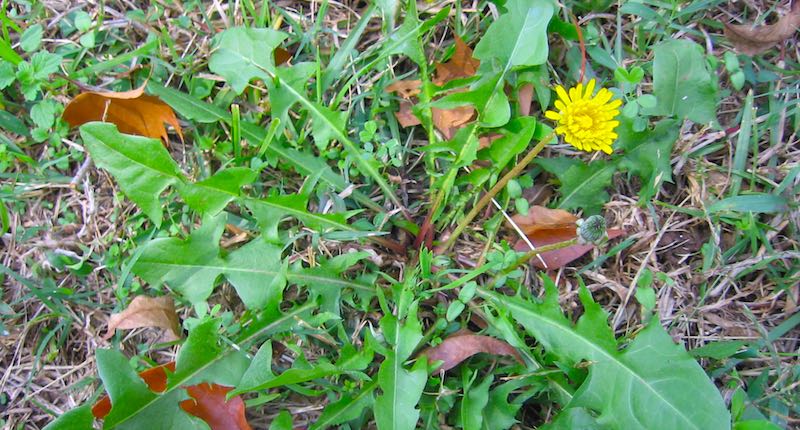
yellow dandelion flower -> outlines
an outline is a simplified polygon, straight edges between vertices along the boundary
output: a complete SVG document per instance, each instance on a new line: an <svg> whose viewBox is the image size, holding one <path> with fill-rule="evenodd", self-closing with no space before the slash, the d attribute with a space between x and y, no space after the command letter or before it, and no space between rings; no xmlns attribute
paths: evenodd
<svg viewBox="0 0 800 430"><path fill-rule="evenodd" d="M613 94L607 88L601 88L594 96L595 80L591 79L585 87L580 83L567 92L561 85L557 86L556 91L559 99L555 101L556 112L549 110L545 112L545 117L557 122L556 133L564 136L565 141L580 150L589 152L600 151L611 154L612 150L611 146L617 137L614 130L620 123L614 119L619 115L620 100L611 100Z"/></svg>

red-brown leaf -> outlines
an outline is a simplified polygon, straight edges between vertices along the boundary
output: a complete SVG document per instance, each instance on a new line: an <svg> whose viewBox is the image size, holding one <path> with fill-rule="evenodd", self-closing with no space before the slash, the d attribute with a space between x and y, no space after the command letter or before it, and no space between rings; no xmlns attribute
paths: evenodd
<svg viewBox="0 0 800 430"><path fill-rule="evenodd" d="M162 392L166 390L167 380L166 368L173 373L175 369L175 362L174 361L161 365L147 369L139 373L140 377L151 390L155 392ZM105 417L110 411L112 405L109 397L105 395L98 400L92 407L92 413L96 418L101 419Z"/></svg>
<svg viewBox="0 0 800 430"><path fill-rule="evenodd" d="M515 215L512 219L522 230L528 236L534 235L541 230L546 234L549 230L571 227L574 234L575 224L578 218L569 212L559 209L552 209L542 206L535 205L530 207L527 215Z"/></svg>
<svg viewBox="0 0 800 430"><path fill-rule="evenodd" d="M433 124L442 134L446 140L451 139L456 133L462 127L473 119L475 115L475 109L471 106L467 105L449 109L431 108Z"/></svg>
<svg viewBox="0 0 800 430"><path fill-rule="evenodd" d="M455 51L449 60L444 63L436 63L435 68L436 72L432 82L438 86L441 86L455 79L471 77L475 75L480 64L479 60L472 58L473 51L459 36L455 36Z"/></svg>
<svg viewBox="0 0 800 430"><path fill-rule="evenodd" d="M226 394L234 388L216 384L202 383L185 388L191 398L180 402L181 409L203 420L214 430L251 430L245 416L245 405L240 396L235 396L226 402Z"/></svg>
<svg viewBox="0 0 800 430"><path fill-rule="evenodd" d="M456 36L455 51L447 62L434 65L437 71L431 81L436 85L441 86L455 79L474 76L481 62L472 57L472 51L463 41L460 37ZM432 120L435 128L441 132L445 139L451 139L458 130L475 118L475 109L469 105L448 109L431 108ZM386 91L396 93L400 97L406 100L410 100L420 93L421 80L405 80L394 82L386 87ZM406 127L420 124L420 120L413 114L411 101L405 101L401 101L399 111L394 113L401 126Z"/></svg>
<svg viewBox="0 0 800 430"><path fill-rule="evenodd" d="M503 135L498 133L490 133L488 134L480 137L479 140L479 149L483 149L489 147L493 141L503 137Z"/></svg>
<svg viewBox="0 0 800 430"><path fill-rule="evenodd" d="M488 336L472 334L457 334L444 340L441 344L424 350L420 355L426 356L431 364L437 361L443 361L443 364L437 370L446 371L453 368L466 359L478 353L485 353L497 355L511 356L520 363L524 364L522 358L517 350L506 342Z"/></svg>
<svg viewBox="0 0 800 430"><path fill-rule="evenodd" d="M400 107L399 111L395 112L395 116L399 124L403 127L408 127L421 124L420 120L415 116L412 110L413 105L410 101L406 100L401 100L399 106Z"/></svg>
<svg viewBox="0 0 800 430"><path fill-rule="evenodd" d="M390 93L395 93L402 98L409 99L419 94L420 92L421 80L403 80L394 82L386 87L386 91Z"/></svg>
<svg viewBox="0 0 800 430"><path fill-rule="evenodd" d="M534 88L532 84L528 83L519 88L518 93L518 99L520 107L520 115L526 116L530 114L532 103Z"/></svg>
<svg viewBox="0 0 800 430"><path fill-rule="evenodd" d="M214 430L251 430L245 416L245 408L244 403L240 396L236 396L225 402L226 394L234 388L222 386L217 384L202 383L195 385L184 387L191 398L180 402L180 407L189 413L202 419ZM152 391L161 393L167 389L167 369L171 372L175 372L175 361L162 365L147 369L138 374ZM110 399L107 395L100 398L92 408L92 413L96 418L101 419L108 415L112 406Z"/></svg>
<svg viewBox="0 0 800 430"><path fill-rule="evenodd" d="M165 341L171 341L179 339L182 333L179 319L176 312L173 298L169 296L154 297L142 296L136 296L123 312L110 316L107 332L102 338L107 339L111 338L117 329L132 329L144 327L157 327L165 329L163 337Z"/></svg>
<svg viewBox="0 0 800 430"><path fill-rule="evenodd" d="M526 235L531 243L536 247L540 247L573 239L577 237L576 226L577 217L566 211L558 209L551 209L541 206L532 206L527 216L515 215L512 219ZM567 247L542 253L531 259L531 263L537 268L551 270L563 267L584 255L595 247L591 244L576 244ZM516 251L529 251L530 247L524 240L520 239L513 245ZM625 232L619 229L609 229L607 233L610 240L620 236Z"/></svg>
<svg viewBox="0 0 800 430"><path fill-rule="evenodd" d="M281 65L287 63L292 58L292 54L286 50L282 48L278 47L273 51L274 63L276 66Z"/></svg>

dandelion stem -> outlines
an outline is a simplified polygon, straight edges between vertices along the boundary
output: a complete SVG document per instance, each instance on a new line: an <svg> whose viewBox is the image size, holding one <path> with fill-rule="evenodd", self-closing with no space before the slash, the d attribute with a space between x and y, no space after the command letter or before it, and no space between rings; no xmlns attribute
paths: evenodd
<svg viewBox="0 0 800 430"><path fill-rule="evenodd" d="M506 185L510 180L516 178L522 171L539 153L551 139L555 136L554 130L544 138L535 146L505 175L485 194L481 198L468 214L461 220L446 242L442 250L443 253L450 249L458 237L484 207L485 208L491 201Z"/></svg>
<svg viewBox="0 0 800 430"><path fill-rule="evenodd" d="M529 251L520 256L515 262L501 271L499 275L494 278L484 287L478 287L481 289L492 290L500 276L505 276L517 269L520 266L524 264L533 258L539 256L544 253L568 247L577 244L579 239L574 238L568 240L538 247L534 250Z"/></svg>
<svg viewBox="0 0 800 430"><path fill-rule="evenodd" d="M539 256L543 253L560 249L572 246L578 243L578 238L574 238L568 240L551 244L538 247L534 250L531 250L519 257L513 265L509 267L508 273L509 273L534 257Z"/></svg>

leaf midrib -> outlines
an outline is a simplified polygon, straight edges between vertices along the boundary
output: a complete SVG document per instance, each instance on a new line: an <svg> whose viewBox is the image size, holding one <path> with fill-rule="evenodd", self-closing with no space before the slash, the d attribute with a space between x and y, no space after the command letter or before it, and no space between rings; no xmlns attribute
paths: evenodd
<svg viewBox="0 0 800 430"><path fill-rule="evenodd" d="M185 93L167 87L159 86L156 92L168 93L172 96L180 99L193 107L208 113L215 117L216 121L231 122L231 117L213 108L213 106L189 96ZM288 160L295 170L301 173L313 174L314 172L310 170L300 161L295 158L291 150L278 145L271 145L266 149L279 157ZM322 174L321 179L337 191L341 191L345 189L346 185L343 179L335 174L326 165L326 171ZM354 191L352 197L361 203L377 211L383 211L383 208L358 191ZM245 122L242 127L242 132L246 139L252 142L257 142L261 140L253 131L253 127L257 127L257 125ZM337 180L341 178L341 183Z"/></svg>
<svg viewBox="0 0 800 430"><path fill-rule="evenodd" d="M343 415L344 413L348 411L350 406L357 403L359 401L364 397L372 392L377 387L378 383L377 378L365 387L362 390L357 396L353 397L351 402L336 413L330 416L328 420L324 421L317 421L312 428L313 429L325 428L331 425L330 423L335 421L338 417Z"/></svg>
<svg viewBox="0 0 800 430"><path fill-rule="evenodd" d="M404 207L391 188L378 171L368 162L363 158L363 154L338 126L331 121L316 105L290 85L284 85L285 89L312 114L314 120L320 120L333 131L339 141L353 157L355 162L359 168L364 170L377 184L388 198L399 208Z"/></svg>
<svg viewBox="0 0 800 430"><path fill-rule="evenodd" d="M600 169L589 177L588 179L583 181L577 186L566 196L562 200L559 204L559 207L564 207L565 203L571 199L581 190L585 187L594 182L594 178L598 177L600 174L605 172L605 170L613 168L615 166L612 164L608 164Z"/></svg>
<svg viewBox="0 0 800 430"><path fill-rule="evenodd" d="M568 329L554 321L530 310L511 300L501 300L498 294L486 292L481 293L488 296L493 300L504 303L507 306L532 317L556 329L565 335L574 338L582 343L588 345L590 349L598 352L610 362L625 370L656 396L660 400L676 413L680 417L684 420L689 427L699 430L699 427L695 426L692 421L670 402L665 398L643 378L631 368L607 351L599 347L589 339L578 333L571 328Z"/></svg>
<svg viewBox="0 0 800 430"><path fill-rule="evenodd" d="M671 92L672 96L670 114L676 113L678 96L677 92L679 77L678 69L679 70L680 59L675 50L670 50L670 54L675 57L675 67L668 69L674 72L674 77L673 88Z"/></svg>
<svg viewBox="0 0 800 430"><path fill-rule="evenodd" d="M173 172L166 172L152 166L143 163L114 148L113 146L106 144L104 140L100 138L89 128L86 134L90 134L95 141L99 143L102 147L106 148L112 152L119 155L125 159L130 161L138 165L167 177L163 179L182 180L181 176ZM111 123L106 123L98 122L98 124L109 124ZM124 135L117 130L120 135L124 137ZM97 156L93 158L97 160Z"/></svg>
<svg viewBox="0 0 800 430"><path fill-rule="evenodd" d="M267 199L268 200L247 199L257 203L272 207L272 208L281 210L299 219L305 218L312 219L321 224L327 225L331 227L335 227L346 231L357 232L361 232L348 224L343 224L329 219L323 216L311 212L298 210L289 206L281 205Z"/></svg>
<svg viewBox="0 0 800 430"><path fill-rule="evenodd" d="M191 372L187 373L184 377L173 383L170 381L165 391L156 394L154 398L146 402L136 409L130 414L114 424L111 428L115 428L126 422L140 413L168 394L181 387L181 384L194 377L215 363L236 351L228 345L228 350L202 366ZM250 341L261 333L267 331L270 327L274 327L279 325L286 320L293 318L294 316L303 312L307 309L314 307L315 303L311 302L298 307L286 314L284 314L280 317L260 330L236 342L240 345Z"/></svg>
<svg viewBox="0 0 800 430"><path fill-rule="evenodd" d="M136 263L141 265L160 266L168 267L172 268L177 267L188 269L196 269L215 270L225 274L232 272L236 273L259 274L266 276L277 276L281 272L276 270L252 269L240 268L216 265L189 264L165 262L161 260L155 261L141 259ZM332 278L316 275L300 274L291 272L285 274L287 280L298 279L313 281L322 281L340 285L346 287L372 292L374 289L366 285L337 278Z"/></svg>

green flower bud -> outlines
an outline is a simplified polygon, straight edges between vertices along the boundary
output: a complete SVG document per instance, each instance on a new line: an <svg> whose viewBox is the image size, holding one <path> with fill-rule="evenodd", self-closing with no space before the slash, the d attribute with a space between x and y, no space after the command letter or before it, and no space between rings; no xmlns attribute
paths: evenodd
<svg viewBox="0 0 800 430"><path fill-rule="evenodd" d="M603 216L597 215L593 215L586 219L581 219L576 222L577 228L577 233L580 241L587 243L598 243L606 237L606 222Z"/></svg>

